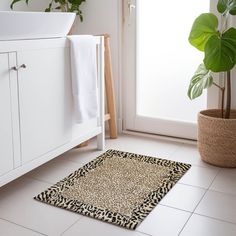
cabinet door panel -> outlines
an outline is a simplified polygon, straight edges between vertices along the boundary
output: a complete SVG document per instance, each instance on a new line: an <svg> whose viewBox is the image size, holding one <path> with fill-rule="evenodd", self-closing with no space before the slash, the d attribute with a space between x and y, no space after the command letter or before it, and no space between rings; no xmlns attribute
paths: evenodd
<svg viewBox="0 0 236 236"><path fill-rule="evenodd" d="M12 128L11 105L11 98L10 83L9 70L8 55L7 53L5 54L0 54L0 175L1 175L13 169L13 145Z"/></svg>
<svg viewBox="0 0 236 236"><path fill-rule="evenodd" d="M18 66L25 64L27 68L21 68L18 73L19 88L20 108L21 145L22 149L22 163L25 163L42 155L70 141L71 137L71 100L69 53L69 48L51 48L47 49L19 52L17 54L18 62Z"/></svg>

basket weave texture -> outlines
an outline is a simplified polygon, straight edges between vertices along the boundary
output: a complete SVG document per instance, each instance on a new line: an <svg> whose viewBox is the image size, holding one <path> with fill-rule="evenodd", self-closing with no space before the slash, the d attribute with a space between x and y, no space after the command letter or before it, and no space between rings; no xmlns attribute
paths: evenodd
<svg viewBox="0 0 236 236"><path fill-rule="evenodd" d="M236 110L232 110L230 119L221 119L221 110L213 109L211 110L205 110L200 112L198 116L198 149L200 153L202 160L211 164L222 167L236 167Z"/></svg>

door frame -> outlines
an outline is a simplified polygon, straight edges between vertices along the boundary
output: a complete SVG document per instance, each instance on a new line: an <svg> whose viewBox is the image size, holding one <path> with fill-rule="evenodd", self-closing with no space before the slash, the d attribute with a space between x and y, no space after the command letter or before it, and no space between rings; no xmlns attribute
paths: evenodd
<svg viewBox="0 0 236 236"><path fill-rule="evenodd" d="M123 79L122 86L122 99L123 130L127 130L167 136L174 137L178 137L188 139L196 140L197 124L195 125L194 129L190 129L190 125L192 127L193 123L189 122L179 122L168 120L164 120L168 125L168 130L164 129L162 125L160 124L163 119L153 118L149 118L145 117L145 126L143 123L144 116L137 115L136 106L136 90L137 86L136 79L136 70L134 69L136 66L136 44L135 40L132 40L132 35L136 35L136 12L135 8L130 16L128 5L132 4L136 5L136 0L123 0L123 37L122 66L123 70L122 75ZM207 91L207 108L219 108L220 100L220 92L214 85ZM216 1L211 0L210 4L210 8L212 12L218 15L217 10L213 11L212 9L216 9ZM214 80L219 83L222 74L214 74ZM156 123L160 120L159 124ZM179 135L181 132L181 136Z"/></svg>

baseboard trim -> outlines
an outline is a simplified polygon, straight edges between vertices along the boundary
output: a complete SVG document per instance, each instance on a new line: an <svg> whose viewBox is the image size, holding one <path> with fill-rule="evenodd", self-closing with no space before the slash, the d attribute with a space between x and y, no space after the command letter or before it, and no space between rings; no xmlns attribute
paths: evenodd
<svg viewBox="0 0 236 236"><path fill-rule="evenodd" d="M160 140L171 141L180 143L187 144L197 145L197 141L195 140L186 139L182 138L173 137L161 135L147 133L135 131L127 130L122 130L123 135L124 134L127 134L143 137L151 138Z"/></svg>

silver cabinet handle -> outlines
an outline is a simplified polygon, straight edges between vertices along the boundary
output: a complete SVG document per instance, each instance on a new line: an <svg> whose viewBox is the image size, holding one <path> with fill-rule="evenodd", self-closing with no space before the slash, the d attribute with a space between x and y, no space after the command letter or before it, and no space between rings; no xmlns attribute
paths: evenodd
<svg viewBox="0 0 236 236"><path fill-rule="evenodd" d="M24 64L21 65L17 67L17 66L12 67L11 70L17 71L22 68L26 68L26 65Z"/></svg>

